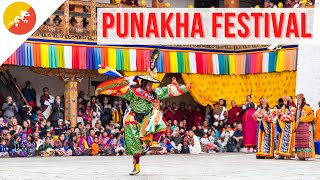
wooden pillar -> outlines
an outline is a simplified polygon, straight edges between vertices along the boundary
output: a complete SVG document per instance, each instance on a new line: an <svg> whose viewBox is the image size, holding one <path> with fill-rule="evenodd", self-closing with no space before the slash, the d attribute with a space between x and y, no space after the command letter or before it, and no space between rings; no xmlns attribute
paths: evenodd
<svg viewBox="0 0 320 180"><path fill-rule="evenodd" d="M77 124L77 106L78 88L78 83L83 79L79 78L72 77L70 78L63 78L63 79L65 83L65 90L64 94L65 102L65 120L70 120L71 124L71 128L75 128Z"/></svg>
<svg viewBox="0 0 320 180"><path fill-rule="evenodd" d="M97 17L96 12L96 4L95 0L90 0L90 14L91 12L90 22L89 26L91 27L90 29L90 33L92 36L96 34L96 15Z"/></svg>
<svg viewBox="0 0 320 180"><path fill-rule="evenodd" d="M65 35L69 35L69 19L70 21L69 16L69 0L66 0L64 4L64 18L62 24L63 22L63 32Z"/></svg>
<svg viewBox="0 0 320 180"><path fill-rule="evenodd" d="M224 3L224 8L239 8L239 0L225 0Z"/></svg>
<svg viewBox="0 0 320 180"><path fill-rule="evenodd" d="M165 0L152 0L152 7L155 8L165 8Z"/></svg>

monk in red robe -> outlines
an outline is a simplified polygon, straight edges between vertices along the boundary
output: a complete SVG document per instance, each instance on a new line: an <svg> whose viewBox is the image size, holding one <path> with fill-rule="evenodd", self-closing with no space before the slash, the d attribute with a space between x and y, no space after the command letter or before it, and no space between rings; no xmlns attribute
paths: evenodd
<svg viewBox="0 0 320 180"><path fill-rule="evenodd" d="M204 121L204 115L202 111L201 113L201 110L199 106L197 106L195 112L194 110L193 119L193 126L196 126L197 128L198 124L201 124L202 125Z"/></svg>
<svg viewBox="0 0 320 180"><path fill-rule="evenodd" d="M163 108L163 112L164 116L167 121L169 120L173 120L171 121L175 120L175 112L172 108L169 101L166 101L165 105L167 106Z"/></svg>
<svg viewBox="0 0 320 180"><path fill-rule="evenodd" d="M193 116L194 112L192 108L192 106L193 105L189 104L187 109L184 114L185 118L186 116L187 122L187 127L191 128L192 127L194 123L193 122Z"/></svg>
<svg viewBox="0 0 320 180"><path fill-rule="evenodd" d="M237 123L241 122L242 114L242 110L241 108L237 106L235 101L231 101L232 108L229 110L228 115L228 123L229 125L233 125L234 122L238 122Z"/></svg>

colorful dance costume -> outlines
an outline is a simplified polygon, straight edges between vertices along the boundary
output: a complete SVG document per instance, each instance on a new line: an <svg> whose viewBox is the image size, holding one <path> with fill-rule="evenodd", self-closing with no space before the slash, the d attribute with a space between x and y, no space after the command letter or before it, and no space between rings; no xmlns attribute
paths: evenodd
<svg viewBox="0 0 320 180"><path fill-rule="evenodd" d="M272 158L274 158L274 142L275 126L273 120L275 117L275 111L269 108L264 108L260 107L253 115L253 118L259 122L258 139L257 153L256 154L257 159ZM267 106L267 100L262 98L261 102L262 106L268 107Z"/></svg>
<svg viewBox="0 0 320 180"><path fill-rule="evenodd" d="M166 87L158 88L150 91L146 90L146 84L149 83L159 82L158 80L154 79L150 76L136 76L133 81L138 83L137 79L141 79L141 86L138 85L132 86L132 81L127 77L123 77L105 82L99 85L96 90L96 95L102 94L122 97L130 102L130 108L126 110L123 120L125 127L124 138L126 151L129 155L133 155L133 159L134 169L130 175L134 175L140 173L140 167L139 162L143 144L153 147L161 147L156 143L159 139L166 131L167 127L167 123L165 122L162 113L154 106L162 99L181 95L187 92L191 88L191 84L186 86L178 84L174 78L171 84L167 85Z"/></svg>
<svg viewBox="0 0 320 180"><path fill-rule="evenodd" d="M277 130L279 133L279 138L276 153L279 157L279 159L283 159L284 157L288 158L295 157L294 150L294 143L295 137L294 139L296 124L295 120L296 112L296 108L292 106L289 105L289 97L285 96L281 98L283 99L285 103L279 113L278 117L277 126Z"/></svg>

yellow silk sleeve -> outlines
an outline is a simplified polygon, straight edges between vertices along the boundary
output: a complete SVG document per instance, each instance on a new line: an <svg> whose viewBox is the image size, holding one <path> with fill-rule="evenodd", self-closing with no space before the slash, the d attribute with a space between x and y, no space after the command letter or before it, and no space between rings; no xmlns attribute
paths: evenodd
<svg viewBox="0 0 320 180"><path fill-rule="evenodd" d="M303 109L302 113L303 113L301 117L300 118L300 122L307 123L313 123L315 121L315 117L313 111L313 109L311 107L307 106L306 105Z"/></svg>

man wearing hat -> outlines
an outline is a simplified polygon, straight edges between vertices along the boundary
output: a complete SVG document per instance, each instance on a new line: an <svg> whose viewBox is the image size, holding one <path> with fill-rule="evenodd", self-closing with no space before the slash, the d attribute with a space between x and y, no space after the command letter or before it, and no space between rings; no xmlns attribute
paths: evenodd
<svg viewBox="0 0 320 180"><path fill-rule="evenodd" d="M295 144L296 152L298 159L303 160L307 160L310 158L314 158L315 156L314 142L313 131L313 125L315 122L314 112L312 108L306 104L306 102L305 98L303 94L299 94L296 96L297 100L296 122L296 131Z"/></svg>
<svg viewBox="0 0 320 180"><path fill-rule="evenodd" d="M144 151L142 145L148 146L152 150L163 150L157 143L160 137L166 132L167 124L163 119L163 115L156 106L159 104L160 100L165 98L182 95L190 89L192 84L188 84L187 86L178 84L175 78L172 79L172 84L170 84L165 87L153 89L152 88L153 83L160 83L160 81L154 78L157 73L150 73L144 76L140 75L133 77L122 77L105 82L99 85L96 90L96 95L102 94L122 97L130 102L130 106L126 111L123 119L125 127L124 138L126 151L129 155L133 155L133 160L134 168L130 175L137 175L140 171L140 167L139 162L141 153ZM100 68L99 73L103 72L105 74L106 70ZM111 70L107 67L103 67L106 69ZM132 85L134 81L136 85Z"/></svg>
<svg viewBox="0 0 320 180"><path fill-rule="evenodd" d="M295 120L296 112L296 108L290 105L290 97L288 96L283 96L282 98L283 102L283 106L281 107L282 108L277 110L278 118L277 126L276 128L279 133L278 148L277 146L276 155L280 156L277 158L279 159L284 159L285 157L289 159L292 157L295 157L293 148L294 146L294 134L296 126Z"/></svg>
<svg viewBox="0 0 320 180"><path fill-rule="evenodd" d="M267 99L263 98L260 100L261 104L261 105L258 109L253 115L254 119L259 122L258 138L258 142L256 157L258 159L266 159L264 158L270 159L274 158L274 142L275 126L273 120L275 115L274 111L270 108L269 107Z"/></svg>

